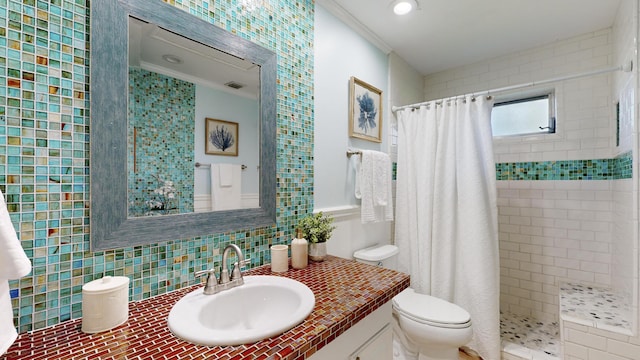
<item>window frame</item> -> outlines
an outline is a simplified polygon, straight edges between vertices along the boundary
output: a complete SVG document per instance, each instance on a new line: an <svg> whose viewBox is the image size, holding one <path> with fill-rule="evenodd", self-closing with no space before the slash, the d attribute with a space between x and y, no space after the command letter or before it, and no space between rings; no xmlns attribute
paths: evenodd
<svg viewBox="0 0 640 360"><path fill-rule="evenodd" d="M539 132L535 132L519 133L503 135L493 135L494 138L507 138L531 136L542 135L557 134L557 129L556 106L555 90L550 90L540 91L533 93L522 93L503 96L496 96L496 100L494 103L493 107L504 106L538 100L544 99L548 99L548 119L547 126L541 127Z"/></svg>

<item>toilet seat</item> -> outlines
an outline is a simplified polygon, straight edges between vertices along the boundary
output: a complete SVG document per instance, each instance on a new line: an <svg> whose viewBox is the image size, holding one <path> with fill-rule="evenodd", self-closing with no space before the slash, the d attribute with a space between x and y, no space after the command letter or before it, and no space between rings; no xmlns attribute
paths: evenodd
<svg viewBox="0 0 640 360"><path fill-rule="evenodd" d="M392 301L393 307L400 315L420 323L436 327L456 329L454 328L466 328L471 326L470 314L465 310L459 306L444 300L428 295L415 293L414 289L409 288L394 297Z"/></svg>

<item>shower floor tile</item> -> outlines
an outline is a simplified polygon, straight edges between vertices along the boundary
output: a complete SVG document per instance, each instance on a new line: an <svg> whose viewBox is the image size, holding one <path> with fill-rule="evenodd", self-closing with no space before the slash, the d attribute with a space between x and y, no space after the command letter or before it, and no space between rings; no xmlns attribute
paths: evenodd
<svg viewBox="0 0 640 360"><path fill-rule="evenodd" d="M559 359L560 355L560 345L559 326L558 322L544 322L529 318L524 316L501 312L500 324L501 326L501 338L504 352L524 359L541 360L546 360Z"/></svg>

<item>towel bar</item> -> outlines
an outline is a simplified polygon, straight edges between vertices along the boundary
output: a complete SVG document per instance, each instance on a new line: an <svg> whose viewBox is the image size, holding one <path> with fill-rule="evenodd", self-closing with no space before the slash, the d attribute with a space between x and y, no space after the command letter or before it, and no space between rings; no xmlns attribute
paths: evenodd
<svg viewBox="0 0 640 360"><path fill-rule="evenodd" d="M204 168L209 167L212 165L210 164L205 164L197 162L196 161L195 166L196 168L200 168L200 167ZM246 165L242 164L241 167L242 170L244 170L248 167Z"/></svg>
<svg viewBox="0 0 640 360"><path fill-rule="evenodd" d="M354 155L362 155L362 152L361 151L349 150L346 153L348 158L349 157L350 157Z"/></svg>

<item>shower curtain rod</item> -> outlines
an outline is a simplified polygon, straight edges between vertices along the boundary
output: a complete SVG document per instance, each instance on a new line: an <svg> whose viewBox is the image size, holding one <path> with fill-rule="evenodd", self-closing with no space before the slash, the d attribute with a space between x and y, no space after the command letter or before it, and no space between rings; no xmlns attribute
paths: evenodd
<svg viewBox="0 0 640 360"><path fill-rule="evenodd" d="M464 95L459 95L441 99L435 100L436 104L441 103L448 100L465 97L469 95L473 97L485 95L489 96L495 93L519 89L539 85L585 77L617 71L631 72L633 68L633 62L629 61L628 63L615 67L607 68L586 72L570 75L543 80L498 88L476 92ZM392 106L392 112L394 113L399 110L410 108L416 108L433 102L433 100L424 102L401 106Z"/></svg>

